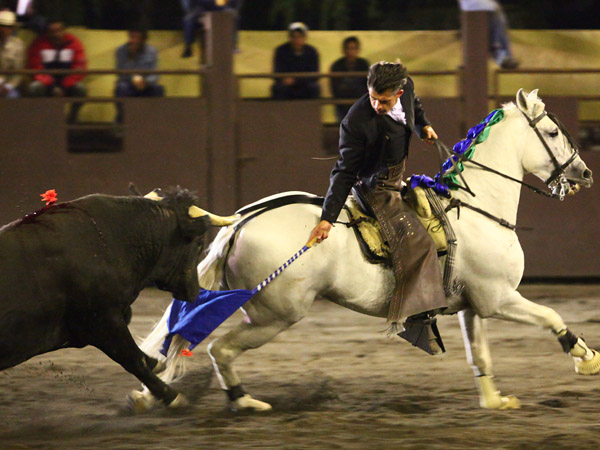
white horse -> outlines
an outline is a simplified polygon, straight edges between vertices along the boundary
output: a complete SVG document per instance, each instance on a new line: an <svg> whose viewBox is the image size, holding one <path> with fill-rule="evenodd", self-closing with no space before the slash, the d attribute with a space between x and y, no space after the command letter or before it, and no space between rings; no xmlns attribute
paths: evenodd
<svg viewBox="0 0 600 450"><path fill-rule="evenodd" d="M245 319L224 336L210 343L208 350L222 388L227 391L232 409L268 410L272 406L252 397L243 390L233 362L244 351L261 346L304 317L315 299L321 297L361 313L385 318L395 279L389 268L368 263L361 252L353 231L343 226L337 226L326 240L309 251L244 306ZM515 232L476 211L463 207L458 218L456 209L449 211L448 216L457 238L455 275L465 288L458 297L449 299L451 309L457 310L464 338L467 358L474 372L482 408L517 408L521 405L517 397L502 395L494 386L491 360L486 333L486 318L495 318L535 325L551 331L557 336L565 351L574 358L576 373L593 374L600 371L600 355L571 333L560 316L553 309L528 301L516 290L524 271L524 255ZM592 185L592 175L556 122L545 114L545 106L534 91L527 95L520 89L515 104L504 105L504 118L491 128L488 139L477 145L473 160L520 181L529 172L546 181L556 177L555 185L569 188L566 180L587 187ZM306 204L293 204L265 212L248 222L235 234L232 226L222 229L212 244L207 256L198 268L201 286L210 289L251 289L289 257L305 242L320 216L320 207ZM454 191L454 197L511 223L516 223L521 184L469 164L465 164L464 178L477 197L472 197L463 191ZM166 333L168 310L141 346L144 352L164 360L159 351ZM188 342L176 337L171 345L162 378L169 383L175 375L179 354ZM133 392L130 398L138 409L148 408L153 402L151 392ZM343 211L340 220L348 221Z"/></svg>

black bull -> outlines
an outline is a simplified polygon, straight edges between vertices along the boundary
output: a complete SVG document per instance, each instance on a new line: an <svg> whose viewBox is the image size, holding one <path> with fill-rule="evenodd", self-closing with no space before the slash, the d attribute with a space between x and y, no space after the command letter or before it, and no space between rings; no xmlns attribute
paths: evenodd
<svg viewBox="0 0 600 450"><path fill-rule="evenodd" d="M116 197L104 195L91 195L69 202L52 205L3 227L0 231L0 370L14 366L36 355L62 348L92 345L98 348L145 384L156 397L170 404L178 395L151 372L158 362L146 355L138 348L127 327L131 314L131 305L145 286L153 282L162 290L170 291L178 299L192 301L199 292L196 270L201 250L201 237L211 224L207 216L192 218L187 211L195 199L187 192L179 190L159 201L138 197Z"/></svg>

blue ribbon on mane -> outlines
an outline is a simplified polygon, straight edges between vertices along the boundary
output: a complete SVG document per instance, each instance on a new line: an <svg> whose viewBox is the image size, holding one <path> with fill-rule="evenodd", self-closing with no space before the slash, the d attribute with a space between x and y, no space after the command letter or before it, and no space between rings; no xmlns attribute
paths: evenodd
<svg viewBox="0 0 600 450"><path fill-rule="evenodd" d="M453 167L456 162L464 155L470 158L473 152L467 153L468 149L474 149L475 144L481 142L487 138L487 133L483 138L482 134L487 127L495 124L499 120L493 120L498 113L503 110L498 109L489 113L480 123L469 129L466 138L457 143L453 147L453 155L446 160L442 165L441 171L436 174L434 178L424 175L412 175L410 179L411 181L411 188L419 187L430 188L440 195L447 198L451 197L450 189L456 189L456 187L449 187L446 180L452 179L452 172L448 173ZM462 162L457 164L462 172Z"/></svg>

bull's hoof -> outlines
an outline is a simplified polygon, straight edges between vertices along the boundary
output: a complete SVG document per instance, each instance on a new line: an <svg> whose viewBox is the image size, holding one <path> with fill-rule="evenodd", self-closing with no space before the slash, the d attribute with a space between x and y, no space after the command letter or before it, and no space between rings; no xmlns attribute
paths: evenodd
<svg viewBox="0 0 600 450"><path fill-rule="evenodd" d="M166 362L162 361L159 360L156 365L152 370L152 371L154 374L158 374L165 370L167 367Z"/></svg>
<svg viewBox="0 0 600 450"><path fill-rule="evenodd" d="M142 392L133 390L127 397L127 403L129 408L133 413L137 414L141 414L150 411L153 407L155 403L155 400L151 393L146 394Z"/></svg>
<svg viewBox="0 0 600 450"><path fill-rule="evenodd" d="M581 358L574 358L575 366L575 370L577 374L584 375L597 375L600 371L600 353L595 350L591 350L594 354L592 359L586 361Z"/></svg>
<svg viewBox="0 0 600 450"><path fill-rule="evenodd" d="M230 406L233 411L237 412L241 411L258 412L266 412L272 410L272 406L268 403L257 400L253 398L248 394L246 394L241 397L231 402Z"/></svg>
<svg viewBox="0 0 600 450"><path fill-rule="evenodd" d="M169 409L174 409L183 408L189 405L189 402L183 394L179 393L176 397L168 406Z"/></svg>

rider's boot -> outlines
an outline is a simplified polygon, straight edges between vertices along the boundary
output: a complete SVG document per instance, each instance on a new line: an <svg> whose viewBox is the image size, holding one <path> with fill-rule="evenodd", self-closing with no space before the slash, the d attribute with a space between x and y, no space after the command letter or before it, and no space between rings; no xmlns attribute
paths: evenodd
<svg viewBox="0 0 600 450"><path fill-rule="evenodd" d="M397 334L399 336L432 355L443 354L445 350L437 325L437 319L435 319L433 311L426 312L411 316L407 318L403 325L404 330Z"/></svg>

